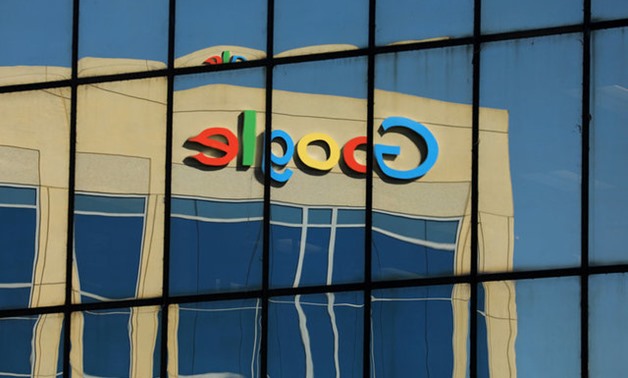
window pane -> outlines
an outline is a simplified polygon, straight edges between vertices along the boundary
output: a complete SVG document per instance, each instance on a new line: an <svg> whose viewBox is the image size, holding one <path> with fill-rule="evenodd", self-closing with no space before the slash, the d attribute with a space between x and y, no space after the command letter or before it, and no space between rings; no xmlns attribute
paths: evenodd
<svg viewBox="0 0 628 378"><path fill-rule="evenodd" d="M592 0L591 4L592 20L616 19L628 17L628 2L621 0Z"/></svg>
<svg viewBox="0 0 628 378"><path fill-rule="evenodd" d="M593 377L604 377L621 376L628 367L624 352L628 347L628 328L625 320L628 316L628 285L627 274L596 275L590 278L589 311L589 374Z"/></svg>
<svg viewBox="0 0 628 378"><path fill-rule="evenodd" d="M165 165L165 78L150 79L80 86L78 92L75 218L75 255L79 279L73 281L75 293L74 302L84 302L147 297L160 295L162 286L163 228Z"/></svg>
<svg viewBox="0 0 628 378"><path fill-rule="evenodd" d="M388 0L386 1L378 1L376 10L377 20L376 34L377 44L383 45L434 39L447 39L464 36L470 36L473 32L473 0L429 0L425 1L405 0Z"/></svg>
<svg viewBox="0 0 628 378"><path fill-rule="evenodd" d="M80 76L89 76L151 70L165 68L167 61L168 37L168 0L82 0L80 4L79 57L78 68Z"/></svg>
<svg viewBox="0 0 628 378"><path fill-rule="evenodd" d="M70 127L69 122L70 88L54 89L4 94L0 95L0 168L0 257L0 308L31 307L63 304L65 299L65 277L67 234L67 217Z"/></svg>
<svg viewBox="0 0 628 378"><path fill-rule="evenodd" d="M578 277L514 281L502 281L486 283L479 287L480 300L478 304L478 366L480 374L489 371L491 376L551 377L564 376L575 377L580 375L580 286Z"/></svg>
<svg viewBox="0 0 628 378"><path fill-rule="evenodd" d="M381 55L376 58L375 81L375 169L373 189L373 278L377 280L412 278L424 276L460 274L468 270L468 246L465 241L469 232L471 145L472 54L469 46Z"/></svg>
<svg viewBox="0 0 628 378"><path fill-rule="evenodd" d="M477 320L477 361L478 377L485 377L497 376L512 377L517 376L517 368L516 361L518 357L513 351L517 336L517 299L515 289L515 283L510 281L501 281L499 282L487 282L478 285Z"/></svg>
<svg viewBox="0 0 628 378"><path fill-rule="evenodd" d="M62 376L62 353L63 349L62 334L63 314L49 314L48 315L0 318L0 377L20 377L24 376L41 377Z"/></svg>
<svg viewBox="0 0 628 378"><path fill-rule="evenodd" d="M214 64L260 59L266 57L266 32L267 6L265 1L250 0L213 1L199 0L177 1L177 17L176 28L175 53L176 57L175 66L180 67Z"/></svg>
<svg viewBox="0 0 628 378"><path fill-rule="evenodd" d="M140 308L127 308L78 312L72 314L72 342L71 363L73 375L103 377L128 377L132 376L153 377L159 377L159 370L155 371L159 366L160 353L158 341L160 337L160 311L158 307L144 307Z"/></svg>
<svg viewBox="0 0 628 378"><path fill-rule="evenodd" d="M484 259L478 262L482 271L560 267L578 265L580 261L581 101L581 66L572 63L582 58L581 44L578 36L565 35L488 44L482 48L480 133L479 170L480 244L483 249ZM509 187L507 177L491 177L495 171L509 172L512 179L512 194L514 201L514 212L509 207L509 193L495 190ZM512 233L514 226L514 239L502 237ZM500 125L494 126L496 118L501 117ZM496 148L486 148L487 143Z"/></svg>
<svg viewBox="0 0 628 378"><path fill-rule="evenodd" d="M174 294L193 294L220 291L249 290L261 287L262 259L263 176L260 171L265 106L264 71L260 69L233 72L215 73L176 77L175 84L172 178L170 290Z"/></svg>
<svg viewBox="0 0 628 378"><path fill-rule="evenodd" d="M309 295L299 295L291 297L278 297L270 299L269 316L268 375L272 377L309 377L320 376L327 377L342 376L355 377L362 376L363 336L363 293L333 293Z"/></svg>
<svg viewBox="0 0 628 378"><path fill-rule="evenodd" d="M530 0L526 1L508 0L483 0L482 5L482 33L492 33L560 26L581 23L583 19L582 4L582 0Z"/></svg>
<svg viewBox="0 0 628 378"><path fill-rule="evenodd" d="M364 174L356 171L354 166L365 164L362 141L352 147L354 151L350 159L354 168L349 167L346 156L351 140L365 135L366 99L366 61L362 59L347 59L276 67L274 76L272 154L270 167L272 183L271 193L270 272L271 286L293 287L362 281L364 266L364 225L365 183ZM347 214L354 215L353 219L347 219Z"/></svg>
<svg viewBox="0 0 628 378"><path fill-rule="evenodd" d="M171 322L178 325L175 350L172 343L169 353L176 356L170 361L177 361L178 367L169 366L169 371L176 371L181 376L208 376L259 377L259 353L261 333L260 324L261 309L259 300L247 299L248 300L225 301L206 303L193 303L170 307L170 318Z"/></svg>
<svg viewBox="0 0 628 378"><path fill-rule="evenodd" d="M396 376L401 372L414 372L419 376L435 376L439 377L454 376L454 372L465 372L467 365L468 330L466 324L468 317L468 300L469 290L467 285L450 286L441 286L377 290L373 291L372 304L372 341L371 345L372 363L372 377L389 376Z"/></svg>
<svg viewBox="0 0 628 378"><path fill-rule="evenodd" d="M368 0L346 0L342 1L326 0L321 0L314 2L306 0L275 0L275 38L274 47L276 56L288 56L332 51L347 50L365 47L368 43Z"/></svg>
<svg viewBox="0 0 628 378"><path fill-rule="evenodd" d="M72 29L72 0L3 0L0 4L0 54L0 85L4 85L61 80L70 78Z"/></svg>
<svg viewBox="0 0 628 378"><path fill-rule="evenodd" d="M593 55L591 93L592 116L591 127L591 176L589 184L591 189L591 237L590 259L593 264L627 263L628 259L623 238L628 227L626 194L628 193L628 173L623 165L628 159L628 81L628 40L625 29L597 31L593 34L592 43Z"/></svg>

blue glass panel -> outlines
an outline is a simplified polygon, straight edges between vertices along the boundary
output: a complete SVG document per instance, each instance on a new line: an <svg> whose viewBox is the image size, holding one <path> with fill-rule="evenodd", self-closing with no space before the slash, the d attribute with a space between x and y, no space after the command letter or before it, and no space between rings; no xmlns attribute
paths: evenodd
<svg viewBox="0 0 628 378"><path fill-rule="evenodd" d="M388 0L377 2L377 8L376 12L377 18L376 36L378 44L388 44L403 41L423 40L430 38L448 38L471 35L473 31L473 0L425 0L421 1L409 0Z"/></svg>
<svg viewBox="0 0 628 378"><path fill-rule="evenodd" d="M275 53L279 53L296 48L323 45L336 45L340 44L364 47L368 44L368 0L347 0L340 2L332 0L321 0L314 2L303 0L275 0Z"/></svg>
<svg viewBox="0 0 628 378"><path fill-rule="evenodd" d="M83 312L84 323L83 334L83 366L85 374L104 377L129 377L131 358L130 331L130 309L119 309L117 310L107 310Z"/></svg>
<svg viewBox="0 0 628 378"><path fill-rule="evenodd" d="M447 250L440 250L410 243L378 232L373 232L373 278L379 280L385 279L406 278L411 278L420 276L437 275L453 275L454 267L454 252Z"/></svg>
<svg viewBox="0 0 628 378"><path fill-rule="evenodd" d="M364 210L356 209L338 209L337 224L352 224L363 225L365 221L365 215Z"/></svg>
<svg viewBox="0 0 628 378"><path fill-rule="evenodd" d="M262 221L227 223L207 222L173 217L171 223L171 260L170 289L173 294L194 294L205 292L231 290L241 290L261 287L261 266L262 254L261 235ZM241 235L256 235L256 238L246 238Z"/></svg>
<svg viewBox="0 0 628 378"><path fill-rule="evenodd" d="M36 243L37 214L35 208L16 208L0 207L0 254L0 283L30 283L32 279L32 272L36 247Z"/></svg>
<svg viewBox="0 0 628 378"><path fill-rule="evenodd" d="M525 1L509 0L484 0L482 4L482 33L491 33L547 27L581 23L583 19L582 2L578 0L529 0Z"/></svg>
<svg viewBox="0 0 628 378"><path fill-rule="evenodd" d="M36 252L37 230L37 212L36 208L16 207L0 207L0 284L17 284L17 287L0 289L0 307L7 308L28 307L30 300L30 296L34 261ZM4 191L6 200L30 201L35 199L31 197L35 189L13 189Z"/></svg>
<svg viewBox="0 0 628 378"><path fill-rule="evenodd" d="M55 66L70 67L71 59L72 24L72 0L2 0L0 4L0 37L2 41L0 49L0 66L16 66L20 65L43 66ZM63 79L58 77L54 79Z"/></svg>
<svg viewBox="0 0 628 378"><path fill-rule="evenodd" d="M187 375L219 373L229 376L258 377L258 355L260 335L260 329L258 323L261 312L258 301L250 299L222 302L182 304L179 308L179 318L177 335L179 375Z"/></svg>
<svg viewBox="0 0 628 378"><path fill-rule="evenodd" d="M308 227L305 244L301 247L301 227L272 226L271 228L271 248L273 252L271 256L271 286L276 287L323 285L328 284L328 269L331 269L331 283L343 283L359 281L363 278L364 242L364 228L336 228L332 246L331 228ZM299 256L301 251L303 247L302 265L299 269ZM328 268L331 248L332 262ZM294 282L299 276L298 282Z"/></svg>
<svg viewBox="0 0 628 378"><path fill-rule="evenodd" d="M355 228L336 228L333 274L332 277L334 283L341 283L354 282L363 280L364 274L364 227Z"/></svg>
<svg viewBox="0 0 628 378"><path fill-rule="evenodd" d="M375 85L377 89L457 103L472 104L472 48L468 46L458 47L377 55L376 60ZM381 109L388 112L388 109Z"/></svg>
<svg viewBox="0 0 628 378"><path fill-rule="evenodd" d="M275 89L305 93L343 96L362 99L366 99L366 94L367 78L366 71L367 67L365 58L352 58L327 61L311 62L294 65L284 65L276 67L273 83Z"/></svg>
<svg viewBox="0 0 628 378"><path fill-rule="evenodd" d="M275 221L279 222L297 224L297 225L302 223L302 209L299 207L279 205L275 204L271 204L271 221Z"/></svg>
<svg viewBox="0 0 628 378"><path fill-rule="evenodd" d="M228 45L250 48L261 51L266 51L266 34L267 6L265 1L251 0L210 1L202 0L187 0L177 2L176 43L175 56L180 57L208 47Z"/></svg>
<svg viewBox="0 0 628 378"><path fill-rule="evenodd" d="M8 318L0 319L0 372L11 373L7 375L0 374L0 376L5 377L19 375L28 376L31 372L31 362L34 327L38 317L21 317L19 318Z"/></svg>
<svg viewBox="0 0 628 378"><path fill-rule="evenodd" d="M250 202L232 202L210 201L191 199L173 198L171 210L173 215L179 215L198 216L208 218L231 219L235 219L259 217L263 217L263 205L260 201Z"/></svg>
<svg viewBox="0 0 628 378"><path fill-rule="evenodd" d="M132 1L120 0L83 0L80 9L79 58L88 57L121 58L142 59L166 62L167 58L168 20L168 0L136 0Z"/></svg>
<svg viewBox="0 0 628 378"><path fill-rule="evenodd" d="M301 278L299 282L299 286L314 285L325 285L326 279L328 268L329 246L330 238L330 230L327 228L316 228L310 227L307 231L306 243Z"/></svg>
<svg viewBox="0 0 628 378"><path fill-rule="evenodd" d="M591 93L592 118L591 123L591 172L589 186L591 191L590 214L590 260L595 264L628 263L625 242L625 233L628 228L628 202L626 198L628 191L628 170L624 169L628 156L628 72L628 28L595 31L592 35L592 49L593 53Z"/></svg>
<svg viewBox="0 0 628 378"><path fill-rule="evenodd" d="M288 227L271 225L270 234L270 243L272 252L270 260L270 276L271 286L275 287L279 286L286 287L292 286L294 282L298 262L301 234L301 227Z"/></svg>
<svg viewBox="0 0 628 378"><path fill-rule="evenodd" d="M31 287L21 287L19 288L0 288L0 307L5 308L24 308L29 307Z"/></svg>
<svg viewBox="0 0 628 378"><path fill-rule="evenodd" d="M428 241L438 243L455 244L457 237L458 227L459 221L443 221L427 220L425 225L426 227L426 236Z"/></svg>
<svg viewBox="0 0 628 378"><path fill-rule="evenodd" d="M145 201L144 198L122 197L113 197L76 194L75 199L75 211L98 212L102 212L112 214L118 213L129 214L138 214L143 215L145 210L144 205Z"/></svg>
<svg viewBox="0 0 628 378"><path fill-rule="evenodd" d="M624 353L628 348L628 325L626 321L628 317L628 274L610 274L608 275L591 276L590 281L589 308L589 377L621 377L628 370L628 361Z"/></svg>
<svg viewBox="0 0 628 378"><path fill-rule="evenodd" d="M435 287L408 288L373 291L372 316L373 340L372 339L373 377L404 375L403 372L414 372L417 376L442 377L451 376L453 371L453 350L452 346L453 330L453 317L451 300L452 286L439 286Z"/></svg>
<svg viewBox="0 0 628 378"><path fill-rule="evenodd" d="M516 285L517 336L515 344L517 375L523 377L576 377L580 375L580 290L578 277L559 278L518 281Z"/></svg>
<svg viewBox="0 0 628 378"><path fill-rule="evenodd" d="M393 232L400 235L423 240L426 240L426 221L422 219L417 219L404 217L397 215L389 214L378 212L373 212L373 228L380 228L387 231Z"/></svg>
<svg viewBox="0 0 628 378"><path fill-rule="evenodd" d="M81 291L111 299L116 298L130 298L135 297L142 243L144 222L143 217L121 217L75 214L75 251L79 275ZM95 299L83 296L83 301L89 303Z"/></svg>
<svg viewBox="0 0 628 378"><path fill-rule="evenodd" d="M362 293L337 293L335 294L321 294L290 297L280 297L270 300L269 315L269 333L268 368L270 377L295 377L306 376L306 371L312 371L314 376L332 377L337 376L357 377L362 375L362 366L363 298Z"/></svg>
<svg viewBox="0 0 628 378"><path fill-rule="evenodd" d="M4 186L0 186L0 204L19 205L31 205L35 206L37 203L37 190L33 188L13 187Z"/></svg>
<svg viewBox="0 0 628 378"><path fill-rule="evenodd" d="M628 17L628 2L621 0L591 0L591 15L593 20L614 19L624 18Z"/></svg>
<svg viewBox="0 0 628 378"><path fill-rule="evenodd" d="M481 106L508 110L509 163L512 182L514 209L514 269L541 269L564 266L574 266L580 264L581 142L581 97L582 67L573 63L582 60L582 45L579 35L562 35L485 44L482 49L481 82Z"/></svg>
<svg viewBox="0 0 628 378"><path fill-rule="evenodd" d="M324 224L328 225L331 224L332 218L332 209L309 209L308 214L308 224Z"/></svg>

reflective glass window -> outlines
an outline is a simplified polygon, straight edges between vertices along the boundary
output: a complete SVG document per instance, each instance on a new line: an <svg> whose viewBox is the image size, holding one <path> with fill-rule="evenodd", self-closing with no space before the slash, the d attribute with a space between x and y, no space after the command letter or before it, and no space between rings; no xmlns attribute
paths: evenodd
<svg viewBox="0 0 628 378"><path fill-rule="evenodd" d="M0 219L2 223L0 230L0 304L4 307L29 307L33 271L37 247L36 243L37 235L37 188L0 186Z"/></svg>
<svg viewBox="0 0 628 378"><path fill-rule="evenodd" d="M628 3L622 0L591 0L591 15L593 20L600 20L615 19L624 18L628 17Z"/></svg>
<svg viewBox="0 0 628 378"><path fill-rule="evenodd" d="M590 277L589 281L590 285L588 310L589 308L589 376L602 377L621 376L628 366L623 351L628 349L628 329L625 320L628 315L628 303L627 299L628 287L627 274L620 274L598 275Z"/></svg>
<svg viewBox="0 0 628 378"><path fill-rule="evenodd" d="M83 86L78 88L75 218L74 249L78 279L74 281L74 302L158 296L162 291L163 231L165 172L165 78L107 83Z"/></svg>
<svg viewBox="0 0 628 378"><path fill-rule="evenodd" d="M468 46L382 55L376 58L375 77L375 123L374 142L375 166L373 190L373 278L377 280L410 278L424 276L461 274L468 268L468 247L465 243L469 231L471 144L471 110L472 80L471 50Z"/></svg>
<svg viewBox="0 0 628 378"><path fill-rule="evenodd" d="M67 220L70 124L69 120L70 88L53 89L1 94L0 100L0 214L0 308L33 307L63 304L65 299L65 276L67 236Z"/></svg>
<svg viewBox="0 0 628 378"><path fill-rule="evenodd" d="M77 312L72 315L72 355L71 362L73 374L81 376L116 377L128 377L132 376L153 377L159 377L159 361L160 355L158 342L160 338L160 309L155 307L145 307L143 308L126 308Z"/></svg>
<svg viewBox="0 0 628 378"><path fill-rule="evenodd" d="M52 377L63 375L62 353L63 349L62 332L63 314L49 314L47 315L31 316L0 318L0 376L5 377L43 377L47 376Z"/></svg>
<svg viewBox="0 0 628 378"><path fill-rule="evenodd" d="M300 295L288 297L276 297L270 299L269 316L268 375L272 377L306 377L323 376L327 377L362 376L363 336L363 295L359 293L326 293L328 294Z"/></svg>
<svg viewBox="0 0 628 378"><path fill-rule="evenodd" d="M139 269L142 252L142 246L145 217L145 197L121 197L103 196L79 193L75 198L75 252L80 282L81 303L92 301L135 298L138 284Z"/></svg>
<svg viewBox="0 0 628 378"><path fill-rule="evenodd" d="M376 29L376 40L377 44L383 45L455 38L456 37L469 36L473 34L473 0L432 0L424 1L402 0L391 0L383 1L379 0L377 4L376 11L377 18Z"/></svg>
<svg viewBox="0 0 628 378"><path fill-rule="evenodd" d="M132 1L120 0L81 0L80 5L79 34L79 50L78 75L83 76L90 76L161 69L165 67L167 62L168 36L168 0L136 0Z"/></svg>
<svg viewBox="0 0 628 378"><path fill-rule="evenodd" d="M72 30L72 10L73 2L69 0L5 0L0 3L0 39L2 43L0 47L0 85L15 84L61 80L70 78Z"/></svg>
<svg viewBox="0 0 628 378"><path fill-rule="evenodd" d="M480 242L485 254L479 262L481 270L488 271L574 266L580 263L581 99L581 67L572 63L582 59L582 46L578 35L556 36L486 44L482 49L480 126L479 173ZM506 175L494 176L496 171L510 174L510 181ZM502 237L514 231L514 239Z"/></svg>
<svg viewBox="0 0 628 378"><path fill-rule="evenodd" d="M315 2L304 0L275 0L275 17L274 48L276 56L285 56L344 50L348 50L365 47L368 43L368 0L347 0L339 2L332 0L322 0Z"/></svg>
<svg viewBox="0 0 628 378"><path fill-rule="evenodd" d="M583 4L581 0L552 0L548 1L538 0L519 1L513 0L482 0L482 33L495 33L567 25L581 23L583 18L583 14L582 10Z"/></svg>
<svg viewBox="0 0 628 378"><path fill-rule="evenodd" d="M362 59L346 59L275 67L273 99L273 128L270 164L264 165L264 169L271 169L271 191L270 274L271 286L294 287L359 281L363 278L364 234L365 174L358 170L365 165L364 142L359 139L365 137L366 97L366 61Z"/></svg>
<svg viewBox="0 0 628 378"><path fill-rule="evenodd" d="M177 327L176 340L171 346L169 353L173 353L178 357L170 361L176 361L177 367L169 366L169 371L177 371L180 376L218 376L259 377L259 351L261 335L260 320L261 312L260 301L253 299L233 301L223 301L207 303L190 303L170 307L171 320L176 320Z"/></svg>
<svg viewBox="0 0 628 378"><path fill-rule="evenodd" d="M265 91L263 70L256 69L243 71L184 76L175 78L172 176L170 289L173 294L195 294L205 292L243 290L261 287L262 259L263 176L260 171L264 122Z"/></svg>
<svg viewBox="0 0 628 378"><path fill-rule="evenodd" d="M515 281L500 281L484 283L479 289L478 318L478 372L489 372L490 376L537 376L541 377L566 376L580 376L580 286L578 277L557 278Z"/></svg>
<svg viewBox="0 0 628 378"><path fill-rule="evenodd" d="M222 1L185 0L177 2L177 14L175 45L175 66L180 67L232 63L263 58L266 56L266 35L267 5L265 1L252 0Z"/></svg>
<svg viewBox="0 0 628 378"><path fill-rule="evenodd" d="M590 186L591 197L590 208L590 259L593 264L627 263L628 259L623 241L623 237L628 226L626 194L628 193L628 172L621 168L628 159L628 85L628 37L625 29L597 31L593 33L592 42L593 60L591 78L591 103L592 117L591 121Z"/></svg>
<svg viewBox="0 0 628 378"><path fill-rule="evenodd" d="M464 320L468 318L468 286L441 286L377 290L373 291L371 324L372 332L371 348L372 362L372 376L395 376L402 372L413 372L422 376L454 376L455 371L464 372L466 368L467 331Z"/></svg>

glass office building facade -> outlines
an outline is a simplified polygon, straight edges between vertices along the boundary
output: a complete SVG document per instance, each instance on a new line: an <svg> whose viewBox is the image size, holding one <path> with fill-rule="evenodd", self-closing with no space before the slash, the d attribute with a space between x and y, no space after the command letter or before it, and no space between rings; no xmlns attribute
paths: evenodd
<svg viewBox="0 0 628 378"><path fill-rule="evenodd" d="M628 227L628 170L628 3L621 0L418 0L229 0L5 0L0 3L0 369L0 377L618 377L626 375L628 342L628 251L620 238Z"/></svg>

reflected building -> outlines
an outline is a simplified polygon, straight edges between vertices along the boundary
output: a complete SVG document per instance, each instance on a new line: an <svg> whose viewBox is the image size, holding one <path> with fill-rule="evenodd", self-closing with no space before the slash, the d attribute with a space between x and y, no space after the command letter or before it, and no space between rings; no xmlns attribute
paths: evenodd
<svg viewBox="0 0 628 378"><path fill-rule="evenodd" d="M266 89L232 84L237 75L204 74L174 79L171 177L169 290L172 296L259 290L262 286L263 237L269 237L269 286L276 289L365 283L366 140L347 152L349 141L367 134L365 98L273 90L271 163L262 169ZM166 79L158 78L85 85L78 88L73 230L72 302L78 304L160 297L163 284ZM427 174L412 180L389 177L379 167L373 177L371 280L382 281L465 275L470 271L471 106L381 90L375 90L374 134L376 146L399 146L401 152L393 160L382 154L377 163L392 171L407 172L423 164L428 147L422 137L408 130L380 132L383 121L402 117L425 126L438 144L437 158ZM69 93L62 90L3 94L3 196L7 217L17 219L25 253L19 278L4 283L3 308L64 304L68 159L69 151ZM431 374L466 376L468 361L469 284L372 291L372 367L376 375L419 368ZM329 293L269 298L269 376L360 375L364 300L362 292ZM171 304L168 314L168 370L172 376L225 373L258 376L259 367L261 298L241 301ZM119 376L130 370L133 376L155 375L159 368L160 313L158 306L73 312L71 320L71 367L76 376ZM491 198L490 207L480 209L482 226L490 230L481 237L480 262L484 268L512 271L512 230L513 214L508 161L508 114L504 110L484 109L480 132L485 147L482 164L492 168L482 178L494 189L483 193ZM497 372L514 363L513 342L517 331L514 286L484 283L484 295L486 320L488 356ZM35 366L51 373L60 366L56 358L61 340L63 316L41 315L32 338L47 341L35 348ZM270 195L270 235L264 236L264 169L273 171ZM207 165L230 153L223 150L235 141L237 153L226 163ZM239 341L231 347L209 341L234 338ZM46 129L34 117L46 110ZM229 131L197 138L218 127ZM263 77L263 71L254 69L252 81ZM7 245L16 245L12 235L5 236ZM287 180L273 178L290 174Z"/></svg>

